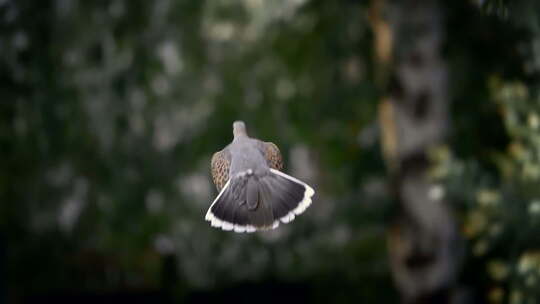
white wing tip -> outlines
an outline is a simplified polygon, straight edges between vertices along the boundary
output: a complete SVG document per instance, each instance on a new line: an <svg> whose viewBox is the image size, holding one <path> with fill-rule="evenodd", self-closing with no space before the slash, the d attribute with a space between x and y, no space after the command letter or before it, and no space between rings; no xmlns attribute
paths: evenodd
<svg viewBox="0 0 540 304"><path fill-rule="evenodd" d="M216 228L220 228L225 231L233 231L239 233L245 233L243 232L251 233L257 231L257 227L250 225L241 225L235 224L225 221L219 219L209 210L205 216L205 220L210 222L211 226Z"/></svg>

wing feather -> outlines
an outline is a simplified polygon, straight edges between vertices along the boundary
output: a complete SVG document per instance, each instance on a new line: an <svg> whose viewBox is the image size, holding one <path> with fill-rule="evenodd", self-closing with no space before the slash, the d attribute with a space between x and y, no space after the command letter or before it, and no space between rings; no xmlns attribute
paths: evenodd
<svg viewBox="0 0 540 304"><path fill-rule="evenodd" d="M263 150L264 148L265 157L268 163L269 167L281 171L283 168L283 161L281 153L278 147L274 143L270 142L263 142Z"/></svg>
<svg viewBox="0 0 540 304"><path fill-rule="evenodd" d="M214 184L219 192L229 179L230 159L230 154L224 149L213 154L211 161L211 172Z"/></svg>

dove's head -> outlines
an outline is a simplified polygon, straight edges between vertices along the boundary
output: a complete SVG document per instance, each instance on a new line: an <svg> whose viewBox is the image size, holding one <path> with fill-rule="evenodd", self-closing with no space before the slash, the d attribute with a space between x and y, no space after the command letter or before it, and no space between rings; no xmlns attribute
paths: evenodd
<svg viewBox="0 0 540 304"><path fill-rule="evenodd" d="M247 136L247 133L245 123L242 121L235 121L233 124L233 134L235 138L237 138L243 136Z"/></svg>

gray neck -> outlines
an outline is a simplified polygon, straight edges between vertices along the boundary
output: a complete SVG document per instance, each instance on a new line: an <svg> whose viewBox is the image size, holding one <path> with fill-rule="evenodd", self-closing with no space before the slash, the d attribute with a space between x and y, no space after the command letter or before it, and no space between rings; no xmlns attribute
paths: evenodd
<svg viewBox="0 0 540 304"><path fill-rule="evenodd" d="M237 121L233 123L233 134L235 139L243 137L247 137L247 133L246 128L244 122L240 121Z"/></svg>

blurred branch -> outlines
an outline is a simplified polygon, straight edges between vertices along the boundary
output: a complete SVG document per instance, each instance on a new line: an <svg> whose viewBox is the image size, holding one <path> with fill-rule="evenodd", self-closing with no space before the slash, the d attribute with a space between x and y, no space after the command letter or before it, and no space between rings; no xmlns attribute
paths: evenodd
<svg viewBox="0 0 540 304"><path fill-rule="evenodd" d="M430 163L427 154L428 150L442 143L448 130L448 115L447 68L439 54L443 36L443 16L436 0L420 3L415 1L389 2L373 1L371 21L375 35L375 46L377 57L384 70L390 63L387 83L381 83L387 90L387 96L382 98L379 108L379 122L381 126L383 151L392 182L392 190L399 207L399 211L388 233L388 246L393 277L405 303L450 303L460 258L460 239L452 213L439 188L428 178L427 173ZM383 30L385 22L389 25L390 34ZM393 47L393 53L388 55L387 47ZM379 42L394 38L389 42Z"/></svg>

